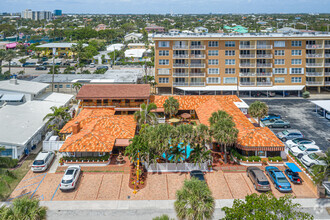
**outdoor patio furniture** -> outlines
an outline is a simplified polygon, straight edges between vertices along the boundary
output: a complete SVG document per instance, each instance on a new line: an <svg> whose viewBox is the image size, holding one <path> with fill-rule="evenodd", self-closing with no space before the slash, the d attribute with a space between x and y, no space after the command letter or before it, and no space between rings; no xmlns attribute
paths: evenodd
<svg viewBox="0 0 330 220"><path fill-rule="evenodd" d="M191 118L191 115L188 113L184 113L180 115L182 118L186 120L186 119Z"/></svg>
<svg viewBox="0 0 330 220"><path fill-rule="evenodd" d="M170 123L176 123L180 122L180 119L174 118L172 118L168 120Z"/></svg>

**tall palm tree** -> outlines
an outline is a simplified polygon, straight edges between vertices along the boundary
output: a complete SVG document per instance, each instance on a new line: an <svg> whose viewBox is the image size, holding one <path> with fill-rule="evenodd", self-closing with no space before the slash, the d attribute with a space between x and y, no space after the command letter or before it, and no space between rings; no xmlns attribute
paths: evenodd
<svg viewBox="0 0 330 220"><path fill-rule="evenodd" d="M330 175L330 149L328 149L326 153L326 157L322 158L321 160L325 162L325 165L316 165L312 166L312 170L314 174L314 176L313 178L316 184L320 184L321 183L325 180L329 180L328 179Z"/></svg>
<svg viewBox="0 0 330 220"><path fill-rule="evenodd" d="M0 75L2 72L2 64L3 60L5 60L6 55L6 51L1 49L0 52Z"/></svg>
<svg viewBox="0 0 330 220"><path fill-rule="evenodd" d="M14 200L12 206L6 207L7 206L2 206L0 210L0 215L1 219L15 219L30 220L34 219L35 220L41 220L46 219L47 212L47 208L42 206L41 208L39 205L39 200L35 199L30 199L26 196L23 197L19 198L18 198Z"/></svg>
<svg viewBox="0 0 330 220"><path fill-rule="evenodd" d="M16 52L12 50L8 50L7 52L6 50L5 61L8 61L9 65L9 73L11 73L11 62L16 56Z"/></svg>
<svg viewBox="0 0 330 220"><path fill-rule="evenodd" d="M228 118L223 118L216 122L215 124L211 125L211 132L213 139L217 141L218 143L224 147L225 158L225 163L227 163L227 147L235 144L237 140L238 133L238 129L236 128L231 116Z"/></svg>
<svg viewBox="0 0 330 220"><path fill-rule="evenodd" d="M231 116L225 111L220 110L216 112L213 112L210 118L209 117L209 121L210 125L212 125L216 123L218 121L224 118L228 118Z"/></svg>
<svg viewBox="0 0 330 220"><path fill-rule="evenodd" d="M76 91L77 94L79 90L80 90L82 86L82 84L78 82L75 82L73 85L73 87Z"/></svg>
<svg viewBox="0 0 330 220"><path fill-rule="evenodd" d="M50 108L52 112L47 114L43 119L43 120L47 120L48 118L48 126L52 128L56 133L58 132L61 125L66 122L70 119L70 115L68 111L67 112L68 108L66 107L59 107L53 106Z"/></svg>
<svg viewBox="0 0 330 220"><path fill-rule="evenodd" d="M75 54L76 52L77 58L77 65L78 69L80 67L81 69L81 73L82 71L82 66L80 62L82 57L83 57L83 55L85 51L85 49L82 41L79 41L79 42L73 45L72 48L72 50Z"/></svg>
<svg viewBox="0 0 330 220"><path fill-rule="evenodd" d="M212 219L215 208L215 202L211 192L206 183L195 178L190 179L192 180L185 180L182 188L176 192L176 200L174 204L175 210L178 218L181 219L195 220Z"/></svg>
<svg viewBox="0 0 330 220"><path fill-rule="evenodd" d="M268 107L266 103L258 101L256 101L252 103L249 108L248 111L251 116L254 117L258 118L258 123L260 126L260 119L264 117L268 114Z"/></svg>
<svg viewBox="0 0 330 220"><path fill-rule="evenodd" d="M172 97L170 97L166 100L165 101L163 105L164 109L164 113L170 115L170 119L173 115L177 114L177 113L179 109L179 104L178 100L171 96Z"/></svg>
<svg viewBox="0 0 330 220"><path fill-rule="evenodd" d="M140 111L135 112L134 114L134 118L140 128L142 124L151 124L149 125L157 124L157 117L155 113L151 112L153 110L157 109L157 107L155 103L151 103L148 105L147 105L144 103L142 103L140 107Z"/></svg>

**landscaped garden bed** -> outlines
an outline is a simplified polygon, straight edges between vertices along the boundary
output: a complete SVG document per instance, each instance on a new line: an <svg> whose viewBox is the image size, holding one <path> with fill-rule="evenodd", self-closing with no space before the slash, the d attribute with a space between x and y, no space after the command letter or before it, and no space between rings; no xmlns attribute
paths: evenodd
<svg viewBox="0 0 330 220"><path fill-rule="evenodd" d="M283 160L280 156L276 157L268 157L267 164L271 166L282 166L284 165Z"/></svg>
<svg viewBox="0 0 330 220"><path fill-rule="evenodd" d="M130 188L136 190L140 190L146 187L147 174L148 173L145 169L144 166L140 166L139 173L139 175L137 175L137 167L133 164L131 164L130 174L129 185Z"/></svg>
<svg viewBox="0 0 330 220"><path fill-rule="evenodd" d="M234 161L239 164L241 165L248 166L262 166L262 162L260 157L258 156L249 156L249 157L239 154L236 150L232 149L231 151L231 155Z"/></svg>
<svg viewBox="0 0 330 220"><path fill-rule="evenodd" d="M110 156L111 155L107 154L106 155L98 157L62 157L59 162L62 166L65 162L65 164L73 164L84 163L92 163L105 164L109 162Z"/></svg>

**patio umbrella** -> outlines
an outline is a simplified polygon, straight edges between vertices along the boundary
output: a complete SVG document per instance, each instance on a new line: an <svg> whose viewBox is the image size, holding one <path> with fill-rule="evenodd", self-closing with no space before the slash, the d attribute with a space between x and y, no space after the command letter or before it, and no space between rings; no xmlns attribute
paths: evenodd
<svg viewBox="0 0 330 220"><path fill-rule="evenodd" d="M186 119L191 118L191 115L188 113L184 113L180 115L182 118Z"/></svg>
<svg viewBox="0 0 330 220"><path fill-rule="evenodd" d="M180 119L175 118L171 118L170 120L169 118L169 122L173 123L177 123L180 122Z"/></svg>

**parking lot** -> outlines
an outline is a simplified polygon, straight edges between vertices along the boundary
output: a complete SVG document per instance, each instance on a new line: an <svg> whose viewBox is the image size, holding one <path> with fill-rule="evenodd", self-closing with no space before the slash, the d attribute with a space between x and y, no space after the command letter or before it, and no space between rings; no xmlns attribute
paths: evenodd
<svg viewBox="0 0 330 220"><path fill-rule="evenodd" d="M292 129L297 129L301 131L305 137L314 140L321 150L327 150L330 146L330 120L326 119L315 112L315 105L308 100L300 99L270 99L258 99L258 100L266 103L269 107L269 113L280 114L282 117L282 119L289 121ZM249 105L257 99L246 99L244 101ZM276 133L285 129L281 128L272 128L273 132Z"/></svg>
<svg viewBox="0 0 330 220"><path fill-rule="evenodd" d="M148 174L148 176L145 188L134 194L132 189L129 188L129 174L119 173L90 173L86 172L82 174L76 189L72 191L64 192L58 189L63 173L43 173L41 174L29 172L16 188L11 195L9 200L25 195L46 201L81 200L125 200L129 199L134 200L162 200L175 199L175 192L182 187L184 180L190 178L189 174L185 173L162 173ZM257 193L245 172L229 172L217 171L210 173L206 173L205 177L215 199L231 199L235 198L242 199L248 194ZM308 186L304 183L301 185L292 185L293 189L293 195L299 198L316 198L316 196ZM277 197L285 195L272 187L272 192Z"/></svg>

